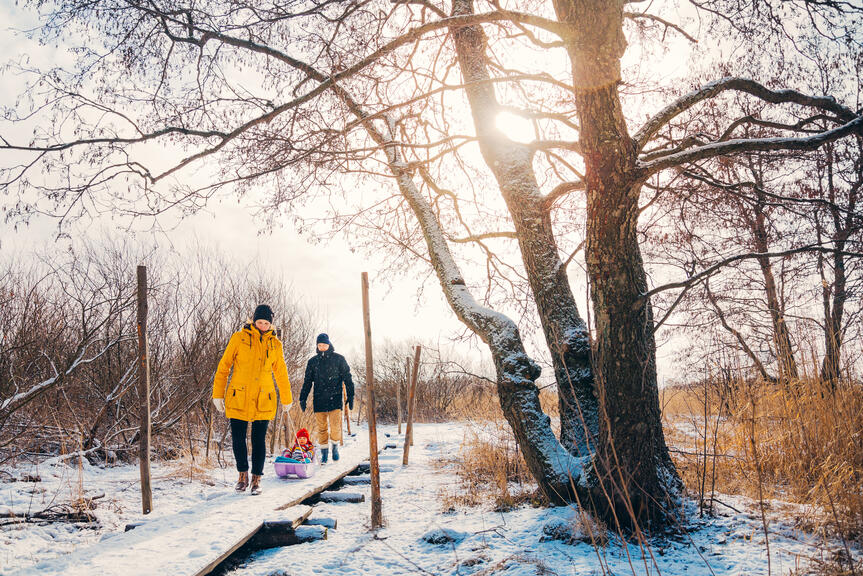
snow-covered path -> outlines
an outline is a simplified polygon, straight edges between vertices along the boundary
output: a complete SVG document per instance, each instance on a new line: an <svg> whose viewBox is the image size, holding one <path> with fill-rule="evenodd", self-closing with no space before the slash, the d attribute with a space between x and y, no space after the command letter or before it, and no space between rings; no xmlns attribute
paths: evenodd
<svg viewBox="0 0 863 576"><path fill-rule="evenodd" d="M443 510L440 495L462 490L449 470L439 464L459 460L468 423L446 423L417 425L410 466L401 467L402 449L381 452L383 513L386 527L374 534L369 530L370 486L356 485L346 489L367 495L364 504L316 503L312 517L333 517L339 524L324 540L258 552L229 573L233 576L273 576L277 575L364 576L412 574L458 575L611 574L664 574L668 576L725 576L769 573L764 535L754 502L725 495L720 498L742 512L700 521L691 518L687 533L670 540L651 540L649 550L623 543L611 533L606 544L594 547L583 532L577 512L570 508L534 508L525 506L505 513L484 508ZM76 561L68 574L180 574L173 569L166 571L155 563L170 551L180 551L179 562L199 559L218 543L210 527L219 527L222 520L217 510L261 519L262 500L232 493L233 469L213 471L223 477L213 486L176 477L156 483L156 508L147 520L154 532L147 550L119 545L131 536L145 538L146 525L122 536L122 524L140 520L135 467L85 470L84 481L108 493L108 478L119 479L129 486L122 501L129 510L115 513L102 506L96 511L104 527L115 527L101 532L81 531L62 524L39 527L31 524L14 531L0 531L0 574L56 574L63 554ZM770 526L770 570L772 574L805 573L808 560L821 554L819 539L790 525L780 514L773 515ZM23 483L0 484L0 506L22 506ZM344 452L343 463L368 456L367 438L362 432ZM390 425L379 430L379 444L401 440ZM268 463L264 500L271 502L276 482ZM44 499L56 485L43 470ZM89 568L78 570L78 562L89 563ZM771 503L777 511L782 503ZM156 531L157 526L174 527Z"/></svg>
<svg viewBox="0 0 863 576"><path fill-rule="evenodd" d="M3 573L18 576L29 574L76 576L111 575L126 576L168 574L175 576L194 575L224 556L227 550L254 534L264 521L292 520L307 512L307 507L299 505L312 491L343 476L368 457L368 434L362 429L356 436L346 439L340 460L320 467L311 479L279 479L272 471L272 464L269 458L262 484L263 494L255 497L223 488L206 495L204 500L159 516L143 518L143 524L128 532L117 531L104 534L98 542L24 566L5 566ZM160 507L157 499L154 507Z"/></svg>

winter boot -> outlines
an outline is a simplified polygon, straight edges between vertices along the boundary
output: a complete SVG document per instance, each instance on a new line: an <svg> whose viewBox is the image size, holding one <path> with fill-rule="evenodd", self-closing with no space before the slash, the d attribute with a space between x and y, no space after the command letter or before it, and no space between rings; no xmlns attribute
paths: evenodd
<svg viewBox="0 0 863 576"><path fill-rule="evenodd" d="M257 495L261 494L262 490L260 484L262 476L260 475L252 474L251 488L250 493L252 495Z"/></svg>
<svg viewBox="0 0 863 576"><path fill-rule="evenodd" d="M329 450L328 448L325 448L321 449L321 460L322 464L327 463L328 459Z"/></svg>
<svg viewBox="0 0 863 576"><path fill-rule="evenodd" d="M235 491L240 492L245 491L249 484L248 472L239 472L239 477L238 481L235 486Z"/></svg>
<svg viewBox="0 0 863 576"><path fill-rule="evenodd" d="M332 453L333 461L338 461L340 457L338 449L338 444L332 444Z"/></svg>

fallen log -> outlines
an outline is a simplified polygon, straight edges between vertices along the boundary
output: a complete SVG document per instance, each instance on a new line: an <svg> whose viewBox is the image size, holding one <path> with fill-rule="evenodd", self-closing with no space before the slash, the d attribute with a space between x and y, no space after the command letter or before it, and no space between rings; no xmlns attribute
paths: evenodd
<svg viewBox="0 0 863 576"><path fill-rule="evenodd" d="M337 527L337 519L331 518L310 518L305 521L304 525L315 526L322 526L326 528L335 530Z"/></svg>
<svg viewBox="0 0 863 576"><path fill-rule="evenodd" d="M321 526L300 526L295 529L290 521L268 521L263 523L261 529L249 541L245 546L247 552L293 545L308 542L327 539L327 527Z"/></svg>
<svg viewBox="0 0 863 576"><path fill-rule="evenodd" d="M358 475L356 476L348 476L343 479L343 483L346 485L366 485L371 483L371 477L368 475Z"/></svg>
<svg viewBox="0 0 863 576"><path fill-rule="evenodd" d="M357 493L335 492L322 492L320 495L320 501L328 503L360 503L365 501L365 495Z"/></svg>

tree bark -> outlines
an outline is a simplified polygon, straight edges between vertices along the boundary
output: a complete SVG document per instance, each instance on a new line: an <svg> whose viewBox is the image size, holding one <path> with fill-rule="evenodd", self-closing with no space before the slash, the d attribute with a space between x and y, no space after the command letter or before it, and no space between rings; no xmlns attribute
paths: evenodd
<svg viewBox="0 0 863 576"><path fill-rule="evenodd" d="M822 262L819 260L824 288L824 320L825 354L821 369L821 379L830 384L834 389L841 375L842 324L844 315L844 308L847 297L847 281L845 255L843 255L850 231L854 229L854 217L858 192L861 188L859 182L853 187L848 199L848 211L844 219L837 207L836 190L833 171L834 157L833 146L828 146L826 163L829 206L834 228L833 279L832 291L828 289L824 276Z"/></svg>
<svg viewBox="0 0 863 576"><path fill-rule="evenodd" d="M564 265L560 259L549 210L545 208L532 163L533 153L528 147L512 141L498 130L496 122L500 109L486 63L486 38L480 25L456 27L453 34L459 64L484 160L496 179L513 221L519 246L553 365L558 389L561 428L560 441L573 455L584 456L592 453L598 429L598 406L594 387L589 336L586 325L579 313ZM473 0L454 0L452 16L465 16L473 13Z"/></svg>
<svg viewBox="0 0 863 576"><path fill-rule="evenodd" d="M540 373L540 368L526 353L517 325L505 315L479 304L468 289L463 276L453 257L437 217L408 172L400 152L390 136L385 136L368 120L363 123L372 138L386 153L388 166L395 179L400 191L420 224L431 262L449 304L460 320L486 343L491 351L496 371L496 386L502 410L513 431L527 465L544 496L552 503L565 504L575 500L575 490L579 487L586 468L590 463L590 456L576 458L565 449L552 432L549 418L542 410L539 399L539 391L535 382ZM357 118L364 119L365 115L356 103L345 93L340 94Z"/></svg>
<svg viewBox="0 0 863 576"><path fill-rule="evenodd" d="M539 399L539 392L535 382L540 373L540 368L526 353L516 324L509 317L476 303L452 257L439 224L431 208L407 174L396 164L393 168L401 191L421 225L432 263L448 302L459 318L490 347L496 371L496 384L502 410L514 433L527 465L546 498L552 503L563 504L574 501L574 488L578 486L590 457L574 458L559 442L551 430L550 419L542 410Z"/></svg>
<svg viewBox="0 0 863 576"><path fill-rule="evenodd" d="M769 258L765 256L756 258L759 265L765 285L766 300L773 327L773 338L776 351L779 378L785 381L798 379L798 371L795 359L790 335L784 314L784 307L780 301L775 278ZM766 222L765 205L765 200L760 183L756 190L756 201L754 207L754 219L749 220L752 227L755 248L756 252L765 253L769 252L769 240ZM758 179L758 174L753 169L753 175Z"/></svg>
<svg viewBox="0 0 863 576"><path fill-rule="evenodd" d="M647 279L637 238L641 177L636 169L636 145L628 133L617 88L620 78L620 60L626 47L622 29L623 3L619 1L581 0L555 0L554 4L559 20L571 26L574 35L564 40L573 68L576 106L580 124L580 142L586 166L587 212L586 261L596 322L596 382L602 414L598 449L597 472L608 493L607 501L596 504L610 508L605 515L615 517L621 525L662 526L669 521L683 488L669 455L662 428L657 382L653 316L650 301L643 296L647 291Z"/></svg>

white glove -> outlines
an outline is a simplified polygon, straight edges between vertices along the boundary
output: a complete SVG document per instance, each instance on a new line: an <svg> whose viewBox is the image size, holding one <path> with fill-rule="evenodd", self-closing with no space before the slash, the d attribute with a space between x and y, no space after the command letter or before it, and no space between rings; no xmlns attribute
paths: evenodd
<svg viewBox="0 0 863 576"><path fill-rule="evenodd" d="M225 403L224 398L214 398L213 403L215 407L219 413L224 414L225 412Z"/></svg>
<svg viewBox="0 0 863 576"><path fill-rule="evenodd" d="M287 413L290 409L292 407L292 403L287 403L289 404L282 404L283 412Z"/></svg>

